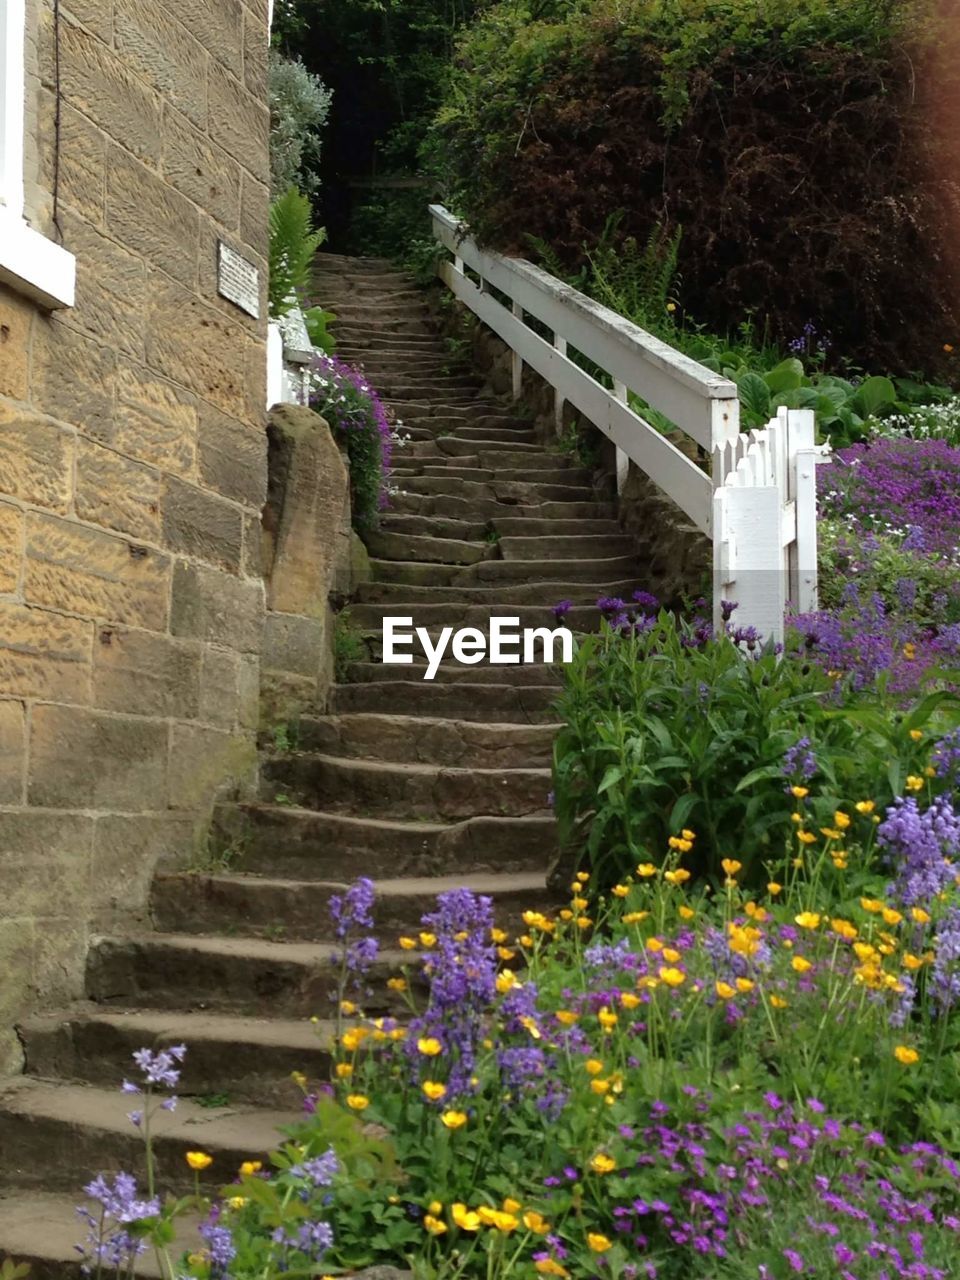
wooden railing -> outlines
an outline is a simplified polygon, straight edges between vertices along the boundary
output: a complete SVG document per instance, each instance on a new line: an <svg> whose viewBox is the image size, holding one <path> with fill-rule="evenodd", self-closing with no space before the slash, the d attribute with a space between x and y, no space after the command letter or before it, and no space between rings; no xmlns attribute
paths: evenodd
<svg viewBox="0 0 960 1280"><path fill-rule="evenodd" d="M554 389L557 426L567 402L616 444L618 488L622 489L629 463L637 465L714 543L714 611L719 621L722 600L738 600L738 624L756 627L765 637L782 638L786 601L801 609L816 607L816 526L813 413L783 410L764 430L741 434L737 386L533 264L480 248L443 205L429 208L435 237L450 256L440 261L438 274L452 292L512 349L514 398L521 396L524 365L530 367ZM665 418L700 447L701 462L689 457L628 402L630 392ZM609 388L570 358L572 349L605 374Z"/></svg>

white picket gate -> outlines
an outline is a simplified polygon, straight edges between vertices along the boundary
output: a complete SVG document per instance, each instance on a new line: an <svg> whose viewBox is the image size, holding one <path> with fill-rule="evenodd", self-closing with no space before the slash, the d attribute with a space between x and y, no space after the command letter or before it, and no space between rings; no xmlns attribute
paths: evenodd
<svg viewBox="0 0 960 1280"><path fill-rule="evenodd" d="M814 414L783 409L764 429L740 433L738 387L530 262L481 249L454 216L441 205L430 205L434 236L451 257L441 261L437 272L452 292L513 350L513 397L522 395L523 368L526 364L554 388L557 426L567 401L617 445L618 487L622 489L630 462L655 482L714 543L714 618L719 624L722 601L738 601L737 625L755 627L765 638L782 639L787 601L803 612L817 606L817 572ZM629 405L628 391L649 404L700 446L703 463L695 462ZM569 358L571 347L599 367L614 385L611 391ZM527 321L533 319L553 337L543 337Z"/></svg>

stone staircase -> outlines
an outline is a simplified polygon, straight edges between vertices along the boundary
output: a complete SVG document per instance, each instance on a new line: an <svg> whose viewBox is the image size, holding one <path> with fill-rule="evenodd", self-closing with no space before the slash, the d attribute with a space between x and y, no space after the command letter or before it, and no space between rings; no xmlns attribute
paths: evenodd
<svg viewBox="0 0 960 1280"><path fill-rule="evenodd" d="M397 997L385 986L403 957L391 949L443 890L463 885L494 897L499 916L516 931L522 909L541 905L556 838L548 803L557 671L539 666L461 666L446 658L433 682L423 681L425 663L389 668L380 663L382 618L400 613L429 628L486 626L491 613L518 616L523 627L553 624L552 605L563 598L574 604L566 621L576 629L595 627L598 595L628 595L638 586L634 545L620 532L610 495L596 492L590 472L538 443L531 425L484 389L478 376L450 357L420 289L382 261L323 256L318 260L317 293L337 315L338 356L363 364L411 436L396 462L397 497L369 542L373 579L361 588L350 615L362 631L366 655L333 692L328 713L302 720L294 750L264 752L259 802L221 805L215 819L222 864L214 871L157 876L150 901L154 930L96 939L89 956L85 1004L30 1019L21 1029L27 1072L0 1093L0 1253L33 1260L33 1280L79 1275L73 1244L82 1232L73 1210L81 1185L98 1172L140 1167L139 1139L125 1117L131 1102L116 1089L138 1047L184 1041L189 1045L178 1110L161 1121L158 1151L163 1176L172 1190L190 1190L184 1151L202 1148L215 1158L202 1178L212 1187L231 1179L242 1160L263 1157L298 1107L291 1070L322 1079L328 1074L332 1034L328 898L360 873L377 881L377 927L386 948L374 972L370 1012L393 1008Z"/></svg>

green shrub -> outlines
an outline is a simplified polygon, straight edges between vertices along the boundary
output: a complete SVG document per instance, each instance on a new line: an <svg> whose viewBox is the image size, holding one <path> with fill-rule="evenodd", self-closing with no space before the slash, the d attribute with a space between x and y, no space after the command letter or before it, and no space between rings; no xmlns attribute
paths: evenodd
<svg viewBox="0 0 960 1280"><path fill-rule="evenodd" d="M315 229L309 199L294 187L290 188L273 202L270 211L269 280L269 304L271 318L278 319L287 314L296 303L303 300L302 296L309 283L315 254L327 236L323 228Z"/></svg>
<svg viewBox="0 0 960 1280"><path fill-rule="evenodd" d="M554 748L554 794L562 847L582 855L602 887L612 884L640 860L658 859L670 838L686 826L698 832L697 870L718 879L723 857L737 857L751 878L789 836L791 821L782 799L791 780L786 754L800 738L809 739L823 780L813 821L825 823L835 808L869 795L881 806L900 793L905 776L918 766L910 729L921 727L943 704L935 695L907 717L879 706L880 692L870 691L869 704L877 708L868 728L855 699L843 705L830 693L837 687L827 674L798 655L783 659L768 651L746 654L728 637L706 640L665 612L648 632L625 636L607 627L581 641L557 706L562 727Z"/></svg>
<svg viewBox="0 0 960 1280"><path fill-rule="evenodd" d="M320 132L328 118L332 95L319 78L310 72L299 59L287 59L275 50L271 50L269 63L270 143L271 187L274 196L279 196L293 185L310 195L319 188Z"/></svg>
<svg viewBox="0 0 960 1280"><path fill-rule="evenodd" d="M930 50L911 0L581 0L534 20L535 6L511 1L492 6L468 29L425 150L456 208L486 241L508 251L524 251L531 235L548 244L571 271L583 267L612 215L623 211L616 229L621 242L643 243L659 222L668 240L683 228L678 264L685 296L695 300L698 319L721 334L753 312L778 343L801 340L808 324L861 367L936 369L958 324L956 294L941 258L950 197L945 169L933 166L936 120L916 103L915 85L928 69Z"/></svg>

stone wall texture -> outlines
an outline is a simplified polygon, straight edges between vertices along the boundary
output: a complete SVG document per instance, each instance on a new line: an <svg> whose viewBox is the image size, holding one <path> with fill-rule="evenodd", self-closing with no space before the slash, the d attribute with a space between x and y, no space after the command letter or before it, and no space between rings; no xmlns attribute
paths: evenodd
<svg viewBox="0 0 960 1280"><path fill-rule="evenodd" d="M12 290L0 287L0 974L0 1074L19 1065L13 1022L23 1007L77 996L90 932L144 911L149 878L159 860L185 860L202 835L217 791L245 786L254 774L264 605L260 563L260 511L266 497L265 326L216 295L217 240L223 239L260 267L265 299L268 209L267 0L62 0L56 23L53 0L28 3L27 212L30 222L77 255L77 306L49 315Z"/></svg>

